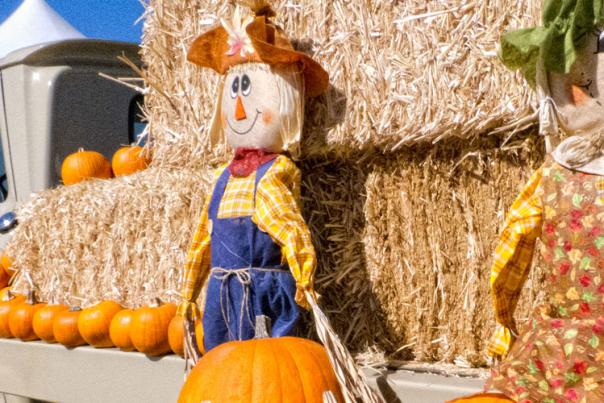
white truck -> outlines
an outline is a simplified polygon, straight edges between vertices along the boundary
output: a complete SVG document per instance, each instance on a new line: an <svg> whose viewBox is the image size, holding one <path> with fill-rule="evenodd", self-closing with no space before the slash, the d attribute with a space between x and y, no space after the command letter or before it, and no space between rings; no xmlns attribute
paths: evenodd
<svg viewBox="0 0 604 403"><path fill-rule="evenodd" d="M108 158L122 145L132 143L144 127L140 110L143 99L136 91L100 76L99 72L116 77L131 77L135 73L117 57L124 56L140 66L139 48L137 44L85 39L76 39L38 45L14 51L0 60L0 250L8 240L8 233L17 223L13 212L18 205L27 201L31 194L60 184L61 163L67 155L81 148L98 151Z"/></svg>

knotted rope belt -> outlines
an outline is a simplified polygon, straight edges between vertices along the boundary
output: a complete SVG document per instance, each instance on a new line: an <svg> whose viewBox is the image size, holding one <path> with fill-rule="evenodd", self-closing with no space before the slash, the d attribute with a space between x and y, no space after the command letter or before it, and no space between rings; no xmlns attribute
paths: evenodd
<svg viewBox="0 0 604 403"><path fill-rule="evenodd" d="M211 269L211 274L215 279L220 281L220 298L221 312L224 320L227 325L230 340L241 339L244 316L245 314L252 328L255 326L250 317L248 303L249 299L250 287L252 280L251 271L264 272L285 272L289 273L289 270L280 268L267 268L251 267L232 269L228 269L217 267ZM225 291L225 286L231 278L235 279L242 285L242 298L240 306L239 319L239 327L237 336L233 335L231 331L230 320L230 312L228 308L231 304L231 294L228 286Z"/></svg>

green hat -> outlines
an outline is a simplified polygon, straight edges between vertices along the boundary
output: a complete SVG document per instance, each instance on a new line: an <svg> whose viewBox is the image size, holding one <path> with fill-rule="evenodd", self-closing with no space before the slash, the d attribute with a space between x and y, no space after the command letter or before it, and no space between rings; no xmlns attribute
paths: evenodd
<svg viewBox="0 0 604 403"><path fill-rule="evenodd" d="M588 37L604 20L604 0L544 0L542 15L543 26L508 32L502 36L500 57L505 65L512 70L520 70L531 86L535 86L537 63L541 61L546 71L562 73L568 73L576 60L578 51L586 46Z"/></svg>

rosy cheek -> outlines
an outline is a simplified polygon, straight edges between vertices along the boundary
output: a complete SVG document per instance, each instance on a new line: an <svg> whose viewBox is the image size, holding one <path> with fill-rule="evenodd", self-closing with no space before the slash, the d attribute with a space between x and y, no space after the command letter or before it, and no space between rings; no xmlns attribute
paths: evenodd
<svg viewBox="0 0 604 403"><path fill-rule="evenodd" d="M264 110L262 113L262 119L265 125L270 125L273 120L273 115L271 111L269 110Z"/></svg>

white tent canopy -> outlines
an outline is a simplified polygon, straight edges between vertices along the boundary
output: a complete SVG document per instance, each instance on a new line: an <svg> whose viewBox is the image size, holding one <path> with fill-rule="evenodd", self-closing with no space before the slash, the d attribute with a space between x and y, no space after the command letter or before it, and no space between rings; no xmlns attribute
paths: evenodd
<svg viewBox="0 0 604 403"><path fill-rule="evenodd" d="M62 40L84 38L84 36L64 19L43 0L24 0L17 10L0 25L0 59L15 50L38 44Z"/></svg>

